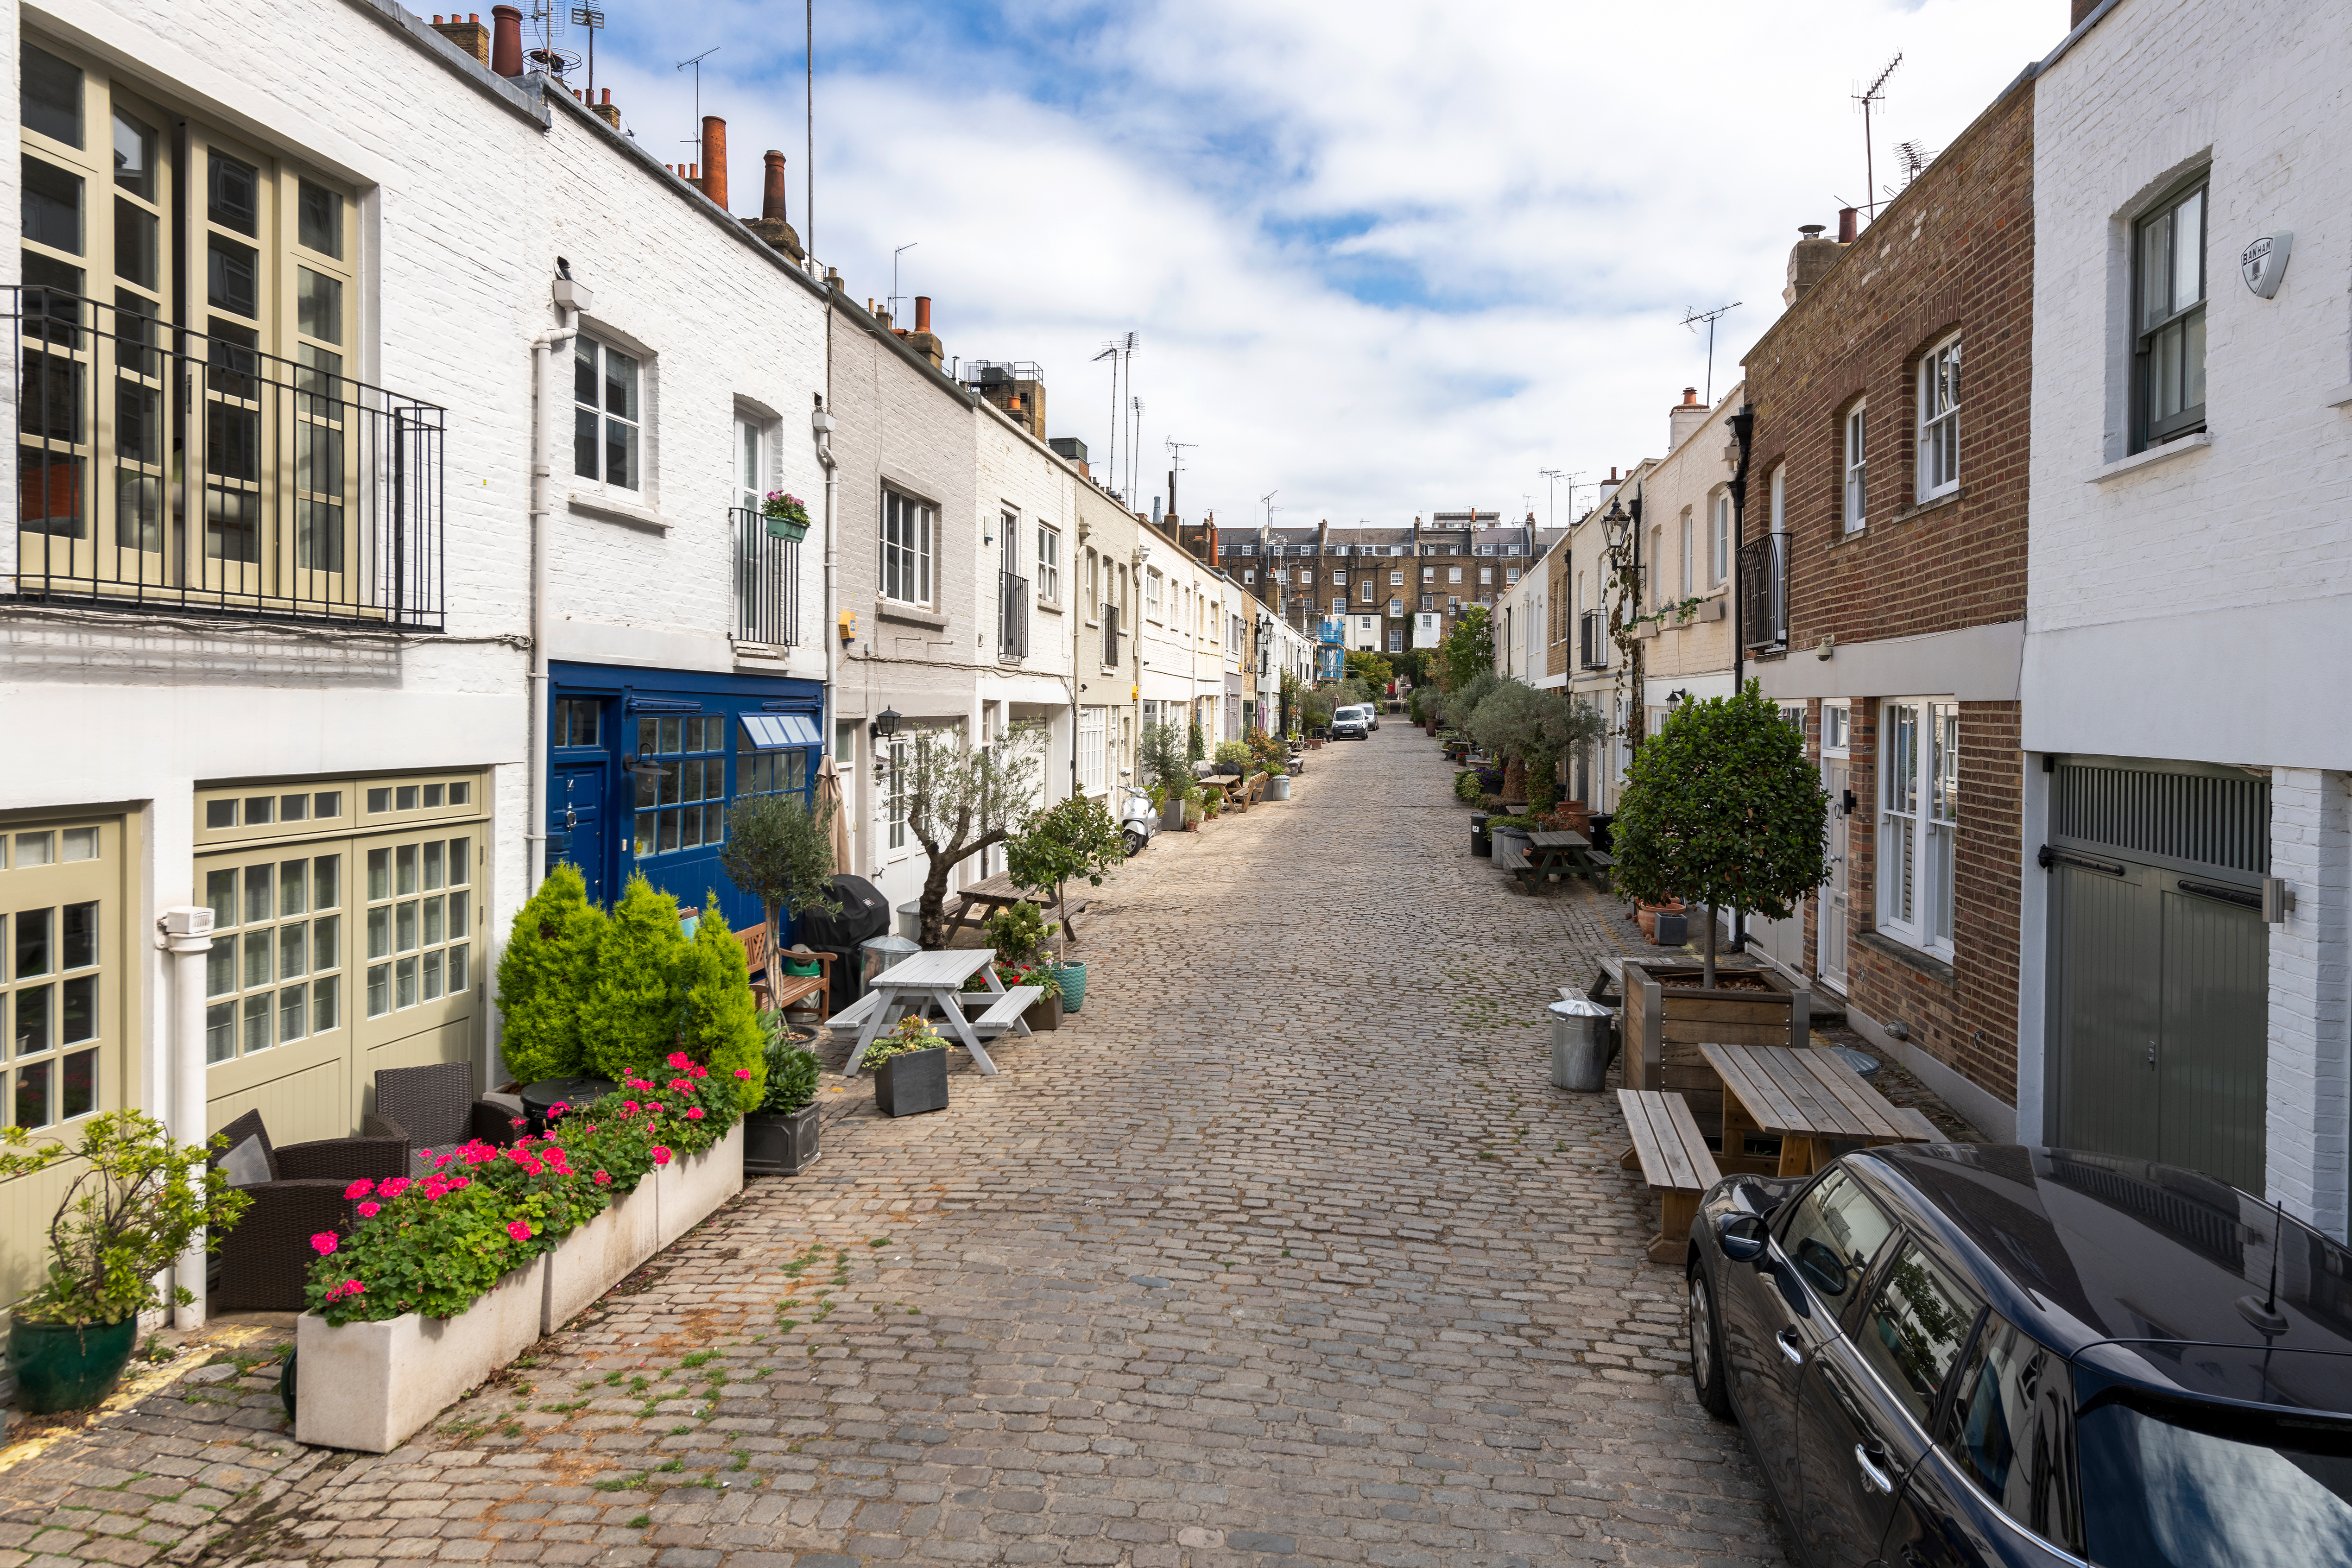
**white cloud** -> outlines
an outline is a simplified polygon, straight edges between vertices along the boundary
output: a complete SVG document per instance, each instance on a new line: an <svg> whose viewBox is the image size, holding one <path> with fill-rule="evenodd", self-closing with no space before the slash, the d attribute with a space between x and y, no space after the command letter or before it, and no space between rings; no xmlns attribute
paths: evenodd
<svg viewBox="0 0 2352 1568"><path fill-rule="evenodd" d="M1876 138L1879 184L1895 184L1897 141L1941 149L2064 29L2063 0L1684 0L1669 5L1331 5L1313 0L1167 0L1106 16L1086 8L867 10L819 21L817 249L861 299L888 292L891 249L906 243L903 292L929 294L951 353L1044 364L1051 426L1106 455L1109 394L1102 342L1137 330L1136 389L1146 403L1140 494L1161 491L1167 437L1189 441L1184 510L1254 521L1260 494L1278 489L1276 521L1398 521L1437 506L1544 507L1544 466L1601 473L1661 449L1666 406L1704 376L1704 341L1678 325L1685 308L1743 301L1719 329L1715 386L1730 385L1739 353L1776 316L1794 230L1864 198L1863 128L1848 95L1901 50ZM760 149L780 146L793 158L794 221L803 226L800 12L731 4L698 16L694 32L608 40L598 70L649 146L691 135L690 84L661 57L730 43L705 68L704 108L730 117L736 210L756 211Z"/></svg>

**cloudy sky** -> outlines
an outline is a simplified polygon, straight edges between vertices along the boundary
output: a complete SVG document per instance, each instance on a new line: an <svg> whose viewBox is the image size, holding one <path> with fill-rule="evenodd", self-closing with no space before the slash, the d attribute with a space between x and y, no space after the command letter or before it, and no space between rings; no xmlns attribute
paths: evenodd
<svg viewBox="0 0 2352 1568"><path fill-rule="evenodd" d="M1574 0L1489 5L1321 0L815 2L815 224L808 224L803 3L727 0L688 7L605 0L595 67L635 135L671 162L693 157L693 76L673 63L702 52L701 106L729 118L735 210L756 216L761 149L790 155L793 222L860 300L891 293L891 252L902 245L900 293L930 295L949 353L1044 366L1050 434L1080 437L1100 467L1112 437L1108 341L1134 331L1133 393L1144 402L1137 491L1144 507L1165 489L1169 439L1186 442L1183 511L1256 522L1272 490L1276 524L1401 522L1440 507L1548 510L1547 467L1595 476L1662 450L1667 406L1707 375L1705 336L1680 324L1686 311L1740 301L1717 329L1713 389L1728 390L1741 353L1775 319L1796 228L1866 200L1863 124L1849 96L1900 53L1876 126L1878 184L1898 183L1897 142L1938 151L2065 29L2067 0Z"/></svg>

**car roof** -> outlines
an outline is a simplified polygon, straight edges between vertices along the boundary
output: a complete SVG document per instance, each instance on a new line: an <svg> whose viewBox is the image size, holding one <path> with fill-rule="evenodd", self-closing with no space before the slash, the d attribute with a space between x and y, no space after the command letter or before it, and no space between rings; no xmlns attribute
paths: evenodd
<svg viewBox="0 0 2352 1568"><path fill-rule="evenodd" d="M2096 1344L2101 1366L2138 1365L2152 1381L2221 1396L2243 1358L2224 1354L2186 1366L2179 1347L2189 1344L2352 1354L2352 1252L2323 1234L2211 1176L2159 1163L2050 1147L1932 1144L1882 1147L1847 1157L1857 1174L1908 1212L2005 1318L2070 1358ZM2287 1327L2265 1334L2255 1321L2271 1304Z"/></svg>

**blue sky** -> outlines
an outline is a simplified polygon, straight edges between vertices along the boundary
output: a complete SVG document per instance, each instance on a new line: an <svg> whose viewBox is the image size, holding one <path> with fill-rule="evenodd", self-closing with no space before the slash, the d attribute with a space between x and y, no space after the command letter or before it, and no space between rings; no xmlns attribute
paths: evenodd
<svg viewBox="0 0 2352 1568"><path fill-rule="evenodd" d="M1738 354L1774 320L1795 229L1864 198L1863 128L1849 94L1900 51L1876 134L1878 183L1893 184L1897 142L1939 150L2064 31L2066 0L1681 0L1670 5L1186 0L1182 5L817 3L815 250L861 299L890 292L890 251L904 244L903 292L929 294L950 354L1042 363L1050 427L1106 453L1110 384L1093 355L1113 336L1139 332L1133 389L1145 404L1138 488L1145 504L1164 488L1165 440L1187 440L1184 510L1255 521L1271 489L1279 522L1402 522L1438 506L1548 510L1543 468L1601 474L1662 450L1667 407L1706 376L1704 337L1679 325L1686 310L1741 301L1718 330L1714 391L1732 385ZM735 209L756 213L760 151L781 147L792 161L793 221L806 231L803 5L733 0L682 10L608 0L596 70L638 137L670 161L692 157L692 83L673 63L705 50L702 108L729 118Z"/></svg>

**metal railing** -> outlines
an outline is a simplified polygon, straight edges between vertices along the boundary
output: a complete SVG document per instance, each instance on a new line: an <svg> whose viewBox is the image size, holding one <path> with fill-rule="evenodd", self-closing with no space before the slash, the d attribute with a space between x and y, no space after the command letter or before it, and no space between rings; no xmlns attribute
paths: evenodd
<svg viewBox="0 0 2352 1568"><path fill-rule="evenodd" d="M1102 630L1103 634L1102 662L1105 666L1116 667L1119 661L1119 609L1117 605L1106 603L1102 611Z"/></svg>
<svg viewBox="0 0 2352 1568"><path fill-rule="evenodd" d="M1604 612L1597 610L1587 610L1580 613L1580 667L1586 669L1601 669L1607 668L1609 647Z"/></svg>
<svg viewBox="0 0 2352 1568"><path fill-rule="evenodd" d="M37 285L6 289L18 398L16 552L5 590L18 599L109 609L190 611L261 620L338 621L366 627L437 630L445 628L444 474L446 409L343 376L341 357L306 347L301 363L261 353L230 330L206 334Z"/></svg>
<svg viewBox="0 0 2352 1568"><path fill-rule="evenodd" d="M776 647L796 647L800 641L799 592L801 542L772 536L766 516L752 509L734 508L730 510L734 542L735 616L734 637L742 641Z"/></svg>
<svg viewBox="0 0 2352 1568"><path fill-rule="evenodd" d="M1029 582L1025 577L1000 570L1000 657L1011 658L1024 658L1028 651L1029 612Z"/></svg>
<svg viewBox="0 0 2352 1568"><path fill-rule="evenodd" d="M1788 644L1787 587L1788 534L1774 532L1742 545L1738 552L1740 599L1743 644L1749 648L1781 647Z"/></svg>

